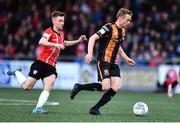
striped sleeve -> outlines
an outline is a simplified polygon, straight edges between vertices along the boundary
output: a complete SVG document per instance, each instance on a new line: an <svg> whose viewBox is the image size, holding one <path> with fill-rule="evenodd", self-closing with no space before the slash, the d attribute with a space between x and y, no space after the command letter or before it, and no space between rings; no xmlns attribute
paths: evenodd
<svg viewBox="0 0 180 123"><path fill-rule="evenodd" d="M103 37L109 36L112 32L111 24L109 23L101 27L101 29L97 32L96 33L100 38Z"/></svg>

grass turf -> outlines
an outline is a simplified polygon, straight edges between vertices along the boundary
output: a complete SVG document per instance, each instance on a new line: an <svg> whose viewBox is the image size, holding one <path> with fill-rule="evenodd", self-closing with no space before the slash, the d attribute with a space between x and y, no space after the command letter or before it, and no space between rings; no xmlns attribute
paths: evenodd
<svg viewBox="0 0 180 123"><path fill-rule="evenodd" d="M166 94L158 93L148 93L120 92L106 105L102 109L101 107L102 116L93 116L88 114L89 108L95 104L101 97L103 93L101 92L93 92L83 91L78 94L74 100L70 100L69 96L71 92L62 90L55 90L50 94L49 101L59 102L61 104L55 106L49 105L45 105L44 109L48 109L49 113L45 115L36 115L32 114L32 110L36 104L35 102L31 102L31 105L27 105L30 103L22 102L17 102L4 100L2 99L6 99L13 100L11 99L20 100L34 100L34 101L38 100L39 95L41 92L41 90L33 90L30 92L24 91L20 89L0 88L0 121L7 122L52 122L50 121L57 122L180 122L179 111L180 113L180 95L174 95L173 98L168 98ZM149 113L145 116L135 116L132 111L132 108L135 103L140 101L143 101L148 105L149 109ZM18 103L20 105L14 105Z"/></svg>

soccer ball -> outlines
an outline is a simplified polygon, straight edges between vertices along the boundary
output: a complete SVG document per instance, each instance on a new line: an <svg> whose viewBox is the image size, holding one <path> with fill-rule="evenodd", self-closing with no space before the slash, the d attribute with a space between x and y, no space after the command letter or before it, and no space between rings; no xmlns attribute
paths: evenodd
<svg viewBox="0 0 180 123"><path fill-rule="evenodd" d="M147 114L148 112L148 107L146 103L142 102L138 102L134 104L133 109L134 114L138 116L143 116Z"/></svg>

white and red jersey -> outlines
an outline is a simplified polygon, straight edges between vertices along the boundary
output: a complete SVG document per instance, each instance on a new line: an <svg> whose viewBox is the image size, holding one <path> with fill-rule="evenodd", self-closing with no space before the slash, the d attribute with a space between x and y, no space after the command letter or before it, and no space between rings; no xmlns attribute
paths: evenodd
<svg viewBox="0 0 180 123"><path fill-rule="evenodd" d="M42 46L42 51L38 57L37 56L37 60L39 60L44 62L54 67L56 66L56 61L60 53L60 49L59 51L57 48L50 46ZM52 27L50 27L46 29L43 33L42 38L48 39L46 40L49 42L59 44L63 44L64 40L64 34L63 32L59 33L58 34L55 30L54 31Z"/></svg>

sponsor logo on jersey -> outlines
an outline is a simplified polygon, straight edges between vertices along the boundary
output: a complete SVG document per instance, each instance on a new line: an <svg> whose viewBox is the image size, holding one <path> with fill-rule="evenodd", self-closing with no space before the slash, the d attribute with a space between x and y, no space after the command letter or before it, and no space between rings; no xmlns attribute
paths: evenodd
<svg viewBox="0 0 180 123"><path fill-rule="evenodd" d="M104 75L107 76L109 76L109 72L106 68L104 71Z"/></svg>

